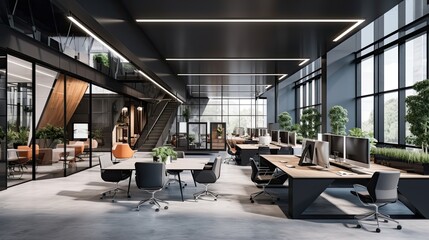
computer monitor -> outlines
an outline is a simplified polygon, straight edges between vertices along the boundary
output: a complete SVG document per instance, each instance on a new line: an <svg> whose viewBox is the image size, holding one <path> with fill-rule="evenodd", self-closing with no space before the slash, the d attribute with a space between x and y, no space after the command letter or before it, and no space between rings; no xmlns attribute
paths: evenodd
<svg viewBox="0 0 429 240"><path fill-rule="evenodd" d="M330 147L330 150L329 155L332 157L344 158L345 148L345 136L335 135L331 135L329 143Z"/></svg>
<svg viewBox="0 0 429 240"><path fill-rule="evenodd" d="M272 142L280 142L279 139L279 131L277 130L271 130L271 134Z"/></svg>
<svg viewBox="0 0 429 240"><path fill-rule="evenodd" d="M291 145L295 146L296 144L296 132L288 132L288 139L289 137L288 142L288 144Z"/></svg>
<svg viewBox="0 0 429 240"><path fill-rule="evenodd" d="M324 168L328 168L330 167L329 158L329 146L330 146L329 142L323 141L315 141L313 159L314 160L316 161L316 164Z"/></svg>
<svg viewBox="0 0 429 240"><path fill-rule="evenodd" d="M88 132L89 134L88 127L88 123L73 123L73 139L76 140L88 139Z"/></svg>
<svg viewBox="0 0 429 240"><path fill-rule="evenodd" d="M314 157L315 141L313 140L303 140L302 147L302 151L299 163L300 166L313 165L315 165L317 162L315 158Z"/></svg>
<svg viewBox="0 0 429 240"><path fill-rule="evenodd" d="M370 140L367 138L360 138L347 136L345 141L346 149L346 155L345 153L346 162L355 165L368 168L370 167Z"/></svg>
<svg viewBox="0 0 429 240"><path fill-rule="evenodd" d="M280 131L279 134L280 139L280 143L287 144L289 144L289 135L288 137L289 132L285 131Z"/></svg>

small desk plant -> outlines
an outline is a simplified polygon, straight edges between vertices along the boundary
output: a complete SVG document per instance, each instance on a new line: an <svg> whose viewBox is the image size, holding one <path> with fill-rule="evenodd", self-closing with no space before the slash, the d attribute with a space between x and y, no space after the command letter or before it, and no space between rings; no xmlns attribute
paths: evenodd
<svg viewBox="0 0 429 240"><path fill-rule="evenodd" d="M155 162L156 161L160 161L166 164L170 163L171 161L171 157L175 158L177 157L177 153L172 147L168 146L160 146L162 147L157 147L152 149L152 154Z"/></svg>
<svg viewBox="0 0 429 240"><path fill-rule="evenodd" d="M217 135L218 139L221 139L223 135L223 129L221 125L218 125L216 131L217 131Z"/></svg>

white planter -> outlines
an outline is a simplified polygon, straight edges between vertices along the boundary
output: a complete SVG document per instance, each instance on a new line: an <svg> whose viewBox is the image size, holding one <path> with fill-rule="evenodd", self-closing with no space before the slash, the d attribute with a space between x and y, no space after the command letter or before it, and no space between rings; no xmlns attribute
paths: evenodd
<svg viewBox="0 0 429 240"><path fill-rule="evenodd" d="M165 162L165 164L170 164L171 162L171 156L168 156Z"/></svg>

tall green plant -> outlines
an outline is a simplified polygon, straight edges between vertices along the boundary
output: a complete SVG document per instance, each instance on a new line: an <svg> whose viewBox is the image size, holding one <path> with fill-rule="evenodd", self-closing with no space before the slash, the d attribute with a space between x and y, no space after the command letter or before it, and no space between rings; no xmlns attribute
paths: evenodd
<svg viewBox="0 0 429 240"><path fill-rule="evenodd" d="M346 124L349 120L347 114L348 116L348 111L344 108L341 106L337 105L332 107L329 111L329 115L331 128L331 132L334 134L341 135L346 135Z"/></svg>
<svg viewBox="0 0 429 240"><path fill-rule="evenodd" d="M407 108L406 121L408 121L410 125L410 131L412 134L411 141L417 146L421 146L424 152L428 153L429 137L429 79L419 82L413 85L413 89L416 91L416 95L408 96L405 101Z"/></svg>
<svg viewBox="0 0 429 240"><path fill-rule="evenodd" d="M321 115L316 108L308 108L303 111L300 122L300 132L303 138L305 138L316 139L317 137L321 123Z"/></svg>
<svg viewBox="0 0 429 240"><path fill-rule="evenodd" d="M278 117L278 121L281 129L285 130L286 131L291 131L292 129L292 118L288 112L282 112Z"/></svg>

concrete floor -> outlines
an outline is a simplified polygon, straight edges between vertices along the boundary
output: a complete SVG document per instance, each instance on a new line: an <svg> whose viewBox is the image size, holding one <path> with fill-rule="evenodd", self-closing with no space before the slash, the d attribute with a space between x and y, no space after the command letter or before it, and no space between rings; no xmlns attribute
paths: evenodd
<svg viewBox="0 0 429 240"><path fill-rule="evenodd" d="M132 198L128 200L124 194L119 194L115 204L108 199L99 200L100 193L110 188L113 184L103 182L100 177L100 171L98 166L65 178L33 181L16 186L0 192L0 240L13 239L146 239L315 239L427 239L429 220L400 220L403 230L396 230L394 224L388 224L382 227L382 233L374 233L375 226L368 225L367 229L356 229L353 220L298 220L288 219L285 214L287 203L287 189L275 189L281 199L278 205L263 199L252 205L249 200L249 194L258 190L249 179L250 167L223 164L220 178L216 184L211 185L210 189L220 194L218 201L206 200L193 201L192 193L203 189L202 184L195 188L192 183L192 177L188 171L181 174L188 185L184 190L185 202L180 202L180 193L177 185L173 185L158 194L159 198L169 200L169 209L156 212L148 206L144 206L139 212L133 211L138 201L149 196L137 189L133 180L131 192ZM312 212L337 211L347 211L364 212L363 208L356 208L352 200L336 198L336 191L326 193L316 201L308 211ZM122 182L121 187L126 188L127 182ZM339 203L338 208L333 206L333 202Z"/></svg>

